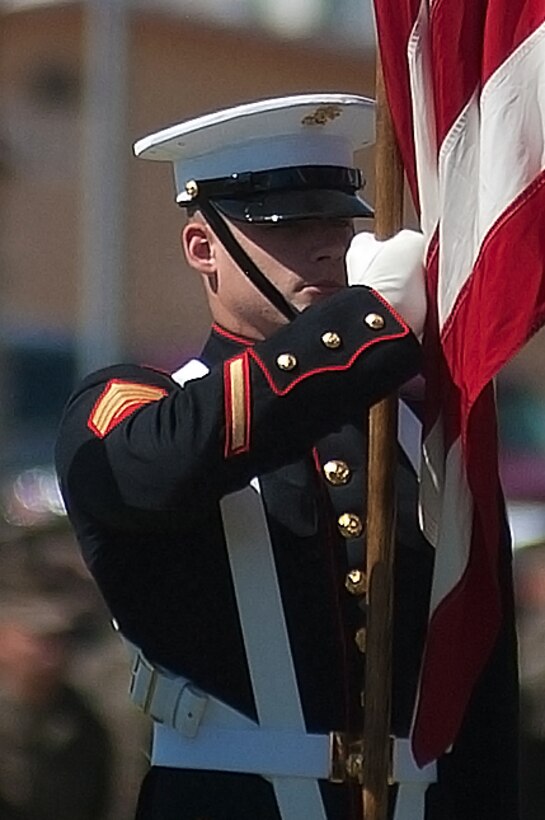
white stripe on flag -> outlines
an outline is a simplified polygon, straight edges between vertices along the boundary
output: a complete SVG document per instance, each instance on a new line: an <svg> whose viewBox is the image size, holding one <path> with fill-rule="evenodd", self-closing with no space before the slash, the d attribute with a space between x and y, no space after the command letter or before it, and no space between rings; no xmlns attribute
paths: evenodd
<svg viewBox="0 0 545 820"><path fill-rule="evenodd" d="M476 89L445 138L439 152L440 226L440 252L438 298L439 326L441 331L450 316L461 291L471 274L485 238L503 213L545 166L545 84L530 83L527 78L545 76L545 23L530 36L491 77L481 93ZM417 94L427 93L427 86L421 81L418 89L414 79ZM536 134L536 139L528 140L528 133Z"/></svg>
<svg viewBox="0 0 545 820"><path fill-rule="evenodd" d="M437 146L435 124L435 115L433 103L433 90L430 66L431 62L429 35L429 20L427 0L422 0L418 14L408 44L407 56L411 89L411 98L413 117L414 140L416 157L416 169L421 210L421 229L428 242L433 234L439 217L439 198L437 174Z"/></svg>
<svg viewBox="0 0 545 820"><path fill-rule="evenodd" d="M480 241L484 238L491 227L508 207L545 166L545 82L536 78L545 78L545 22L514 51L490 78L483 90L481 98L482 126L480 174Z"/></svg>
<svg viewBox="0 0 545 820"><path fill-rule="evenodd" d="M472 531L473 509L473 498L468 486L461 441L458 437L451 447L446 458L444 487L442 495L441 524L437 547L431 601L431 612L433 612L442 599L447 596L463 577L468 561Z"/></svg>

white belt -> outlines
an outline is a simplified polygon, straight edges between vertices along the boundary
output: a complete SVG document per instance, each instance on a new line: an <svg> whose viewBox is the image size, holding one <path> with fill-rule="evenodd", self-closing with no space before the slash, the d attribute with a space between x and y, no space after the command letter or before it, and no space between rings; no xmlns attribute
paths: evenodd
<svg viewBox="0 0 545 820"><path fill-rule="evenodd" d="M286 730L257 729L251 730L201 728L195 738L184 737L170 727L155 723L152 765L186 769L202 769L257 774L267 777L293 777L328 780L331 774L331 743L329 735L307 735ZM409 739L395 739L393 746L391 779L392 783L422 785L435 782L435 764L419 769L412 756Z"/></svg>
<svg viewBox="0 0 545 820"><path fill-rule="evenodd" d="M221 701L200 691L185 678L171 675L148 662L136 648L128 644L133 660L130 694L133 701L155 720L153 749L151 761L153 765L186 769L201 769L258 774L264 776L321 779L328 780L331 776L331 739L329 735L308 734L299 731L265 728ZM427 784L435 781L435 764L419 769L412 756L409 739L396 739L393 745L391 780L401 784Z"/></svg>
<svg viewBox="0 0 545 820"><path fill-rule="evenodd" d="M135 646L125 641L133 661L129 691L131 698L136 705L157 722L171 727L186 738L194 738L200 729L211 726L218 728L255 729L258 725L252 720L221 701L199 690L186 678L173 675L149 662Z"/></svg>
<svg viewBox="0 0 545 820"><path fill-rule="evenodd" d="M328 735L314 735L296 731L266 729L221 701L198 690L186 678L172 675L150 664L134 646L128 644L133 660L130 689L131 700L155 720L154 739L151 761L153 765L181 768L206 769L253 773L271 776L325 778L329 777L330 740Z"/></svg>
<svg viewBox="0 0 545 820"><path fill-rule="evenodd" d="M328 735L314 735L286 730L261 729L257 726L253 730L221 729L202 727L195 738L187 738L165 725L155 724L151 765L179 768L212 770L256 774L266 777L289 777L323 779L329 778L330 760L330 743Z"/></svg>

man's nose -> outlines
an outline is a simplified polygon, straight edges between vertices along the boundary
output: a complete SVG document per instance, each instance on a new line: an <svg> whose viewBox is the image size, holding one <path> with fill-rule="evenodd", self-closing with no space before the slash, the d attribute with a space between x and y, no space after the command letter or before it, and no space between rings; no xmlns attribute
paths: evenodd
<svg viewBox="0 0 545 820"><path fill-rule="evenodd" d="M313 256L316 261L323 259L337 261L344 258L352 235L350 229L342 227L324 224L321 229L317 233L313 247Z"/></svg>

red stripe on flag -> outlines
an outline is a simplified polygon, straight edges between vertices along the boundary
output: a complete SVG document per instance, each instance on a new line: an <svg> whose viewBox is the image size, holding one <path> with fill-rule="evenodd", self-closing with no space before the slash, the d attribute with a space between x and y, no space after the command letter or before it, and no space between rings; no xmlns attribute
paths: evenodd
<svg viewBox="0 0 545 820"><path fill-rule="evenodd" d="M413 749L416 761L421 765L439 757L455 739L475 683L487 660L501 621L500 593L498 583L498 552L501 493L494 469L490 470L496 460L496 429L489 419L494 409L493 386L488 386L473 408L468 423L467 438L478 441L478 448L469 448L472 457L467 464L469 484L472 490L478 489L473 518L473 527L468 564L460 582L438 605L431 619L422 668L420 694L413 735Z"/></svg>
<svg viewBox="0 0 545 820"><path fill-rule="evenodd" d="M464 391L464 403L471 405L484 387L545 321L545 234L542 217L545 212L545 171L514 202L493 227L484 241L472 273L461 292L454 308L444 326L441 341L452 380ZM491 294L497 294L499 298L491 298Z"/></svg>
<svg viewBox="0 0 545 820"><path fill-rule="evenodd" d="M426 326L426 332L423 343L424 351L424 370L427 399L424 410L423 439L434 426L445 402L444 397L444 389L445 381L443 372L446 366L443 357L438 328L437 303L439 250L437 230L429 246L426 264L426 280L428 307Z"/></svg>
<svg viewBox="0 0 545 820"><path fill-rule="evenodd" d="M409 185L417 211L419 211L413 136L413 121L410 98L410 86L408 66L405 58L409 39L420 4L420 0L401 0L395 3L378 2L374 5L377 22L377 34L379 42L386 92Z"/></svg>
<svg viewBox="0 0 545 820"><path fill-rule="evenodd" d="M438 0L432 7L430 17L430 29L435 96L436 130L439 146L479 84L481 71L481 46L488 0L473 0L469 3L463 3L458 0ZM464 60L459 59L463 50Z"/></svg>
<svg viewBox="0 0 545 820"><path fill-rule="evenodd" d="M507 2L503 0L489 0L484 41L482 74L482 81L483 85L505 60L512 53L545 21L545 9L542 2L537 3L530 0L511 0Z"/></svg>

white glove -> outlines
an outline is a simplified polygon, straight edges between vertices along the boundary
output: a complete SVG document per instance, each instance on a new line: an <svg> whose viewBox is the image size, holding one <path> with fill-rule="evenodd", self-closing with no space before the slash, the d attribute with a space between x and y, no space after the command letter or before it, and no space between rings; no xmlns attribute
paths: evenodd
<svg viewBox="0 0 545 820"><path fill-rule="evenodd" d="M377 291L398 312L419 338L423 331L427 307L424 274L425 239L421 233L405 229L386 241L377 241L373 234L364 232L355 235L347 251L346 262L349 285L365 285Z"/></svg>

